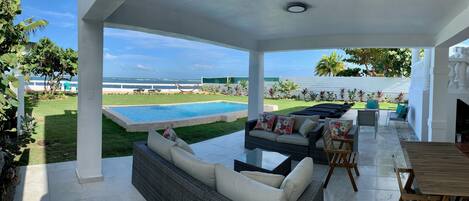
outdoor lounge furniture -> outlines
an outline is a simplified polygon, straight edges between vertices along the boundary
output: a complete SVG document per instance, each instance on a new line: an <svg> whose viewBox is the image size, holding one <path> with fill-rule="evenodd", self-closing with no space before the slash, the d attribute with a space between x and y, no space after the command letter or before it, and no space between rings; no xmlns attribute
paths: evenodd
<svg viewBox="0 0 469 201"><path fill-rule="evenodd" d="M139 89L134 89L133 92L136 93L142 93L146 90L142 88L137 88Z"/></svg>
<svg viewBox="0 0 469 201"><path fill-rule="evenodd" d="M266 151L261 149L255 148L257 149L247 151L238 158L234 160L234 170L238 172L249 170L247 171L257 171L287 176L291 170L291 156L286 155L276 152Z"/></svg>
<svg viewBox="0 0 469 201"><path fill-rule="evenodd" d="M359 130L361 126L370 126L374 127L375 135L375 140L377 135L379 124L378 126L379 118L379 110L371 109L368 109L364 110L358 110L357 120L356 123Z"/></svg>
<svg viewBox="0 0 469 201"><path fill-rule="evenodd" d="M245 148L249 149L253 149L258 148L281 153L291 155L292 159L296 160L300 160L306 157L312 157L316 163L327 164L327 159L322 147L317 149L316 144L322 135L323 128L323 124L319 124L314 130L309 133L309 137L307 139L299 134L294 134L290 136L283 136L280 140L278 139L279 135L273 132L266 131L262 130L254 130L257 120L246 121L245 134ZM290 138L288 139L282 139L284 138Z"/></svg>
<svg viewBox="0 0 469 201"><path fill-rule="evenodd" d="M354 191L358 191L357 184L356 186L355 180L352 173L352 168L355 172L357 177L360 175L357 167L358 157L358 153L352 150L353 145L354 141L350 139L340 139L332 138L330 131L326 129L323 137L324 145L324 150L327 156L329 165L329 171L324 184L324 188L327 188L327 186L334 170L337 167L346 169Z"/></svg>
<svg viewBox="0 0 469 201"><path fill-rule="evenodd" d="M458 197L465 197L469 196L469 173L466 168L469 167L469 158L463 153L462 153L454 143L434 142L417 142L401 141L401 144L407 166L412 168L413 173L418 186L419 193L426 195L434 195L443 196L442 200L449 200L449 198Z"/></svg>
<svg viewBox="0 0 469 201"><path fill-rule="evenodd" d="M393 154L393 160L394 158L393 165L394 170L397 179L400 192L401 193L400 200L405 201L423 200L424 201L440 201L442 200L442 196L429 195L424 195L420 193L415 189L414 184L415 175L413 169L409 168L406 168L398 167L396 161L395 162L395 157ZM408 174L407 179L404 184L403 180L402 179L405 174Z"/></svg>
<svg viewBox="0 0 469 201"><path fill-rule="evenodd" d="M343 103L345 104L341 104L323 103L325 104L320 104L310 107L304 109L300 111L297 111L290 114L299 115L306 115L310 116L315 115L319 115L321 119L330 118L339 118L347 112L353 105L354 104Z"/></svg>
<svg viewBox="0 0 469 201"><path fill-rule="evenodd" d="M206 162L197 162L197 159L189 153L181 150L175 146L170 146L166 149L171 149L170 153L160 148L151 148L150 142L135 142L134 147L132 173L132 183L147 201L164 201L168 200L175 201L189 200L200 201L218 201L241 200L280 200L280 196L285 195L291 197L292 193L298 196L298 201L323 201L323 195L322 182L312 180L312 174L313 166L311 159L300 162L291 173L291 177L288 176L283 179L281 186L277 187L269 186L260 182L253 182L253 179L245 175L226 168L219 164L213 164L215 170L211 170L211 165ZM209 186L206 182L198 179L205 179L206 177L195 178L200 174L194 171L200 171L204 174L211 171L214 179L214 186ZM291 189L292 186L299 187L303 184L304 190ZM207 168L200 168L200 164L196 163L204 163ZM290 182L292 185L285 185L284 182ZM188 154L192 157L187 158ZM274 197L279 199L270 199ZM185 166L186 170L182 170Z"/></svg>

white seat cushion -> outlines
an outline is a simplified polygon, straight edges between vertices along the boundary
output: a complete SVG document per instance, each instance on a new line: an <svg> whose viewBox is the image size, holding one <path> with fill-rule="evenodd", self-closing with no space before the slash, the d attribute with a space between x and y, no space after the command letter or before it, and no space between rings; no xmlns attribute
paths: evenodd
<svg viewBox="0 0 469 201"><path fill-rule="evenodd" d="M148 134L147 145L150 149L158 154L162 157L171 162L172 161L171 154L171 147L175 146L176 143L165 138L157 132L154 130L149 130Z"/></svg>
<svg viewBox="0 0 469 201"><path fill-rule="evenodd" d="M217 164L215 168L216 178L216 183L217 191L221 194L234 201L286 201L286 197L285 192L281 189L275 188L261 183L253 180L239 173L229 169L225 168L223 165Z"/></svg>
<svg viewBox="0 0 469 201"><path fill-rule="evenodd" d="M285 176L277 174L266 173L262 172L254 171L241 171L240 173L245 176L249 178L264 184L271 186L275 188L279 188L285 177Z"/></svg>
<svg viewBox="0 0 469 201"><path fill-rule="evenodd" d="M215 164L208 163L201 160L197 158L193 155L176 146L171 148L171 152L173 160L175 165L196 179L209 186L215 188Z"/></svg>
<svg viewBox="0 0 469 201"><path fill-rule="evenodd" d="M261 130L253 130L249 132L249 135L256 137L257 137L270 140L272 141L276 141L276 140L279 135L275 133Z"/></svg>
<svg viewBox="0 0 469 201"><path fill-rule="evenodd" d="M176 142L176 146L179 147L184 150L192 154L194 154L194 152L190 146L183 140L179 138L177 138L175 142Z"/></svg>
<svg viewBox="0 0 469 201"><path fill-rule="evenodd" d="M300 134L296 133L289 135L281 135L277 137L277 142L285 143L290 144L300 145L304 146L308 146L309 144L309 139Z"/></svg>
<svg viewBox="0 0 469 201"><path fill-rule="evenodd" d="M310 185L313 180L313 166L314 166L312 158L307 157L300 161L292 172L285 178L280 187L282 189L285 191L288 201L297 201L300 196L302 195L306 188Z"/></svg>

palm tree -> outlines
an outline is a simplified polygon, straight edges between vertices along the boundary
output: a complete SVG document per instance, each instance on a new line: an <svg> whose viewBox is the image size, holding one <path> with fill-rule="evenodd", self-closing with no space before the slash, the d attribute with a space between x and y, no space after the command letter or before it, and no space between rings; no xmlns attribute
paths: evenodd
<svg viewBox="0 0 469 201"><path fill-rule="evenodd" d="M323 76L334 76L345 68L345 64L342 60L342 56L333 51L330 56L324 55L318 63L315 68L316 72L316 75Z"/></svg>

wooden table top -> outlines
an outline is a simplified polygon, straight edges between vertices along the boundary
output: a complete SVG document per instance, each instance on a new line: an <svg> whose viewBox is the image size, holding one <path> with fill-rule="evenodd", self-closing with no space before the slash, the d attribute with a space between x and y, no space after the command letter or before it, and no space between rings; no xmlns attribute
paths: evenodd
<svg viewBox="0 0 469 201"><path fill-rule="evenodd" d="M462 196L469 196L469 158L464 155L453 143L445 143L409 142L404 142L403 147L404 151L410 165L414 171L416 181L422 194L435 195Z"/></svg>

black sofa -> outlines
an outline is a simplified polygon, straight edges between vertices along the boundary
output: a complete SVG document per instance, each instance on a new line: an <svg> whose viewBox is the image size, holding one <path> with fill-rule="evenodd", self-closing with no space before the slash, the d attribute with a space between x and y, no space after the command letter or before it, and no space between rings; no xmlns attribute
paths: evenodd
<svg viewBox="0 0 469 201"><path fill-rule="evenodd" d="M263 149L291 155L294 160L300 160L306 157L312 157L315 163L326 164L328 163L326 155L322 147L317 147L316 144L321 144L324 125L322 123L309 133L309 145L301 145L279 142L250 135L250 132L254 130L257 120L246 121L245 138L245 148L250 149L260 148Z"/></svg>
<svg viewBox="0 0 469 201"><path fill-rule="evenodd" d="M320 104L310 107L304 109L300 111L297 111L290 114L299 115L308 115L306 116L319 115L320 119L331 118L339 118L343 116L353 105L353 103L336 104L330 103L323 103L325 104Z"/></svg>
<svg viewBox="0 0 469 201"><path fill-rule="evenodd" d="M229 201L231 200L219 193L214 189L206 185L188 174L150 149L145 142L134 142L133 153L132 178L132 183L147 201L222 201ZM298 200L299 201L324 201L323 183L319 181L313 181L306 189Z"/></svg>

